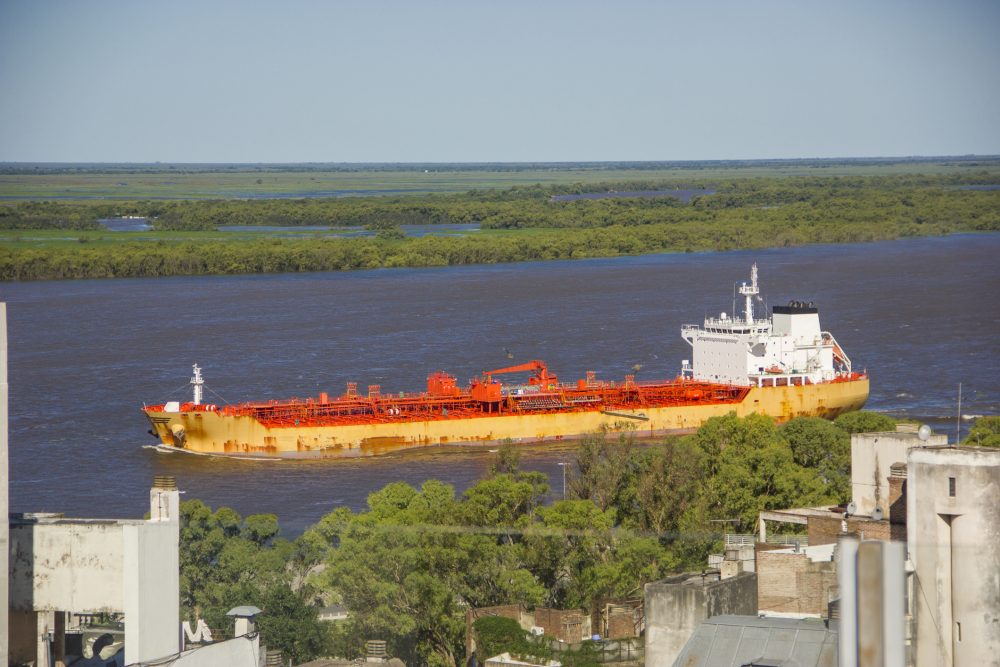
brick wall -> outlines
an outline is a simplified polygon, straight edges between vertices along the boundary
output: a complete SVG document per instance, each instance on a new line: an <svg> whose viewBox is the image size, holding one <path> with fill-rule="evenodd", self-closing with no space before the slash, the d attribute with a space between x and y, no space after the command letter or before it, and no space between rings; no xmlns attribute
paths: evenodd
<svg viewBox="0 0 1000 667"><path fill-rule="evenodd" d="M633 637L637 635L635 628L635 621L633 613L630 611L610 614L608 620L607 639L613 639Z"/></svg>
<svg viewBox="0 0 1000 667"><path fill-rule="evenodd" d="M640 636L644 623L644 607L642 599L628 598L630 599L606 599L595 605L595 610L591 617L592 625L590 634L599 634L608 639L616 639L636 637Z"/></svg>
<svg viewBox="0 0 1000 667"><path fill-rule="evenodd" d="M805 553L777 553L773 551L758 552L757 572L758 580L758 603L759 611L826 615L831 592L837 581L835 564L829 561L811 562Z"/></svg>
<svg viewBox="0 0 1000 667"><path fill-rule="evenodd" d="M888 478L889 484L889 521L893 524L900 524L905 526L906 522L906 477L898 476L893 475Z"/></svg>
<svg viewBox="0 0 1000 667"><path fill-rule="evenodd" d="M848 519L848 530L859 535L862 539L866 539L870 540L874 539L887 541L892 539L892 527L888 520L874 521L864 518L852 519Z"/></svg>
<svg viewBox="0 0 1000 667"><path fill-rule="evenodd" d="M841 531L842 516L820 517L809 516L807 525L808 543L811 546L836 543L837 538Z"/></svg>
<svg viewBox="0 0 1000 667"><path fill-rule="evenodd" d="M848 531L856 534L864 539L897 540L906 540L905 519L902 524L891 524L889 520L874 521L867 517L848 517L847 522ZM837 516L829 517L808 517L808 535L809 545L835 544L841 531L842 517Z"/></svg>
<svg viewBox="0 0 1000 667"><path fill-rule="evenodd" d="M564 610L545 608L537 608L534 613L534 624L543 628L545 633L567 643L579 643L583 637L590 637L590 629L591 625L589 616L578 610Z"/></svg>

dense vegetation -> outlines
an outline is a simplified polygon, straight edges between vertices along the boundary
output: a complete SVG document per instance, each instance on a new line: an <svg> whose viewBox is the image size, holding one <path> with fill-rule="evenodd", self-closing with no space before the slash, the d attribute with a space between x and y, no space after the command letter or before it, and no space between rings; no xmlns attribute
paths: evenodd
<svg viewBox="0 0 1000 667"><path fill-rule="evenodd" d="M1000 416L985 416L976 419L966 438L961 444L965 445L991 447L1000 448Z"/></svg>
<svg viewBox="0 0 1000 667"><path fill-rule="evenodd" d="M386 639L395 655L429 664L453 667L463 662L464 615L467 608L507 604L595 609L603 600L641 595L643 584L684 568L703 569L707 552L719 546L721 520L734 521L733 531L752 532L759 510L846 502L849 495L849 431L863 426L883 428L886 418L863 413L831 423L820 419L796 419L780 427L764 416L714 418L693 435L642 447L627 436L612 440L597 436L582 442L564 499L544 505L550 487L544 474L520 470L515 448L502 447L486 477L459 496L450 485L430 479L419 489L395 482L369 495L367 511L336 509L292 542L279 538L276 517L260 514L243 519L226 507L213 512L198 500L182 503L182 602L186 615L206 618L212 627L226 627L225 611L239 604L255 604L268 612L260 617L264 641L297 660L323 654L360 655L365 639ZM350 609L350 619L333 626L316 621L317 606L333 601Z"/></svg>
<svg viewBox="0 0 1000 667"><path fill-rule="evenodd" d="M688 185L718 189L717 194L696 196L687 205L672 197L555 201L553 195L590 189L613 190L677 187L676 183L641 181L580 185L530 186L447 195L392 197L96 203L23 202L0 206L0 230L60 229L73 235L67 237L7 233L0 254L0 280L124 277L341 270L409 266L434 266L782 246L826 242L858 242L969 231L1000 231L1000 190L959 190L959 184L996 182L1000 175L985 170L957 175L751 178L694 182ZM278 239L265 233L221 239L214 231L219 225L362 226L379 231L377 238L332 238L320 235ZM403 238L399 224L478 223L484 231L462 237ZM94 232L97 218L118 215L150 215L157 233Z"/></svg>

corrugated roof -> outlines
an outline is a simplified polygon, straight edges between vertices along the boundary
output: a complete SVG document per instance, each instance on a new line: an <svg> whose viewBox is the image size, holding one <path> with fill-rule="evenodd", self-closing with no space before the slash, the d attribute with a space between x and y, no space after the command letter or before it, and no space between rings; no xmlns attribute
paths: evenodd
<svg viewBox="0 0 1000 667"><path fill-rule="evenodd" d="M829 627L822 621L811 619L802 620L748 616L718 616L701 622L674 662L674 667L742 667L749 665L812 667L837 667L837 635L835 622Z"/></svg>

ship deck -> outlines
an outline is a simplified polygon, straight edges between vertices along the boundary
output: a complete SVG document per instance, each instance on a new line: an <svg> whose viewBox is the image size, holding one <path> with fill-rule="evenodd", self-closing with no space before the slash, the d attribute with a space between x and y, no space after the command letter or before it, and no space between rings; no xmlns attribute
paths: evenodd
<svg viewBox="0 0 1000 667"><path fill-rule="evenodd" d="M605 411L632 411L655 407L736 404L744 400L751 388L683 379L661 382L636 382L628 378L624 383L600 383L554 386L544 390L536 386L505 386L497 400L478 400L469 389L456 389L448 395L435 395L429 392L392 394L383 394L373 386L367 395L360 395L350 389L343 395L330 399L325 397L244 403L223 406L184 404L178 406L181 412L217 412L223 416L250 417L268 427L325 426L447 420L515 415ZM148 406L146 411L161 412L165 406Z"/></svg>

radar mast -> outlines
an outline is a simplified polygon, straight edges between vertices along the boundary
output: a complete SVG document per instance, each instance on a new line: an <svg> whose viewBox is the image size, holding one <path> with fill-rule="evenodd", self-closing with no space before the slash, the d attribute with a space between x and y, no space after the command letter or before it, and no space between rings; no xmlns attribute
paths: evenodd
<svg viewBox="0 0 1000 667"><path fill-rule="evenodd" d="M753 298L759 294L758 283L758 271L756 263L753 263L751 271L751 282L749 285L744 281L739 288L739 293L745 296L745 317L746 323L752 325L754 321L753 314Z"/></svg>
<svg viewBox="0 0 1000 667"><path fill-rule="evenodd" d="M193 371L194 374L189 383L193 386L193 404L196 406L201 406L203 395L203 386L204 382L201 373L200 367L196 364L193 364Z"/></svg>

